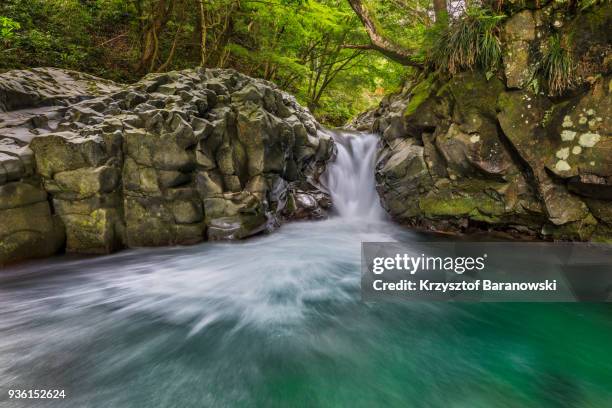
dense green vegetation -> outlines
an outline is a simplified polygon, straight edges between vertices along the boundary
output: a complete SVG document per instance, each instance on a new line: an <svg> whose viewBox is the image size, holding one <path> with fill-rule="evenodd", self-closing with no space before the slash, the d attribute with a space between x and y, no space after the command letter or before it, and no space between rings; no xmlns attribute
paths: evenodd
<svg viewBox="0 0 612 408"><path fill-rule="evenodd" d="M5 0L0 5L0 71L37 66L55 66L88 72L102 77L125 82L135 81L147 73L179 69L196 66L234 68L246 74L270 80L297 96L322 122L339 125L377 102L382 94L398 88L406 77L427 70L438 70L450 76L461 70L479 68L491 75L495 74L501 59L499 24L517 3L488 0L479 3L438 0L119 0ZM572 62L561 43L552 39L550 49L538 70L542 82L548 82L550 89L559 92L572 85ZM569 1L568 8L589 8L596 0Z"/></svg>
<svg viewBox="0 0 612 408"><path fill-rule="evenodd" d="M271 80L295 95L312 109L322 121L340 125L357 112L371 106L384 92L399 86L406 69L376 53L361 49L344 48L345 44L363 44L367 38L358 19L345 0L302 1L298 0L132 0L9 0L0 6L0 70L38 66L58 66L87 72L119 81L135 81L146 73L186 68L201 64L207 67L233 68L250 75Z"/></svg>
<svg viewBox="0 0 612 408"><path fill-rule="evenodd" d="M431 41L428 48L427 62L429 66L453 74L477 66L488 72L493 72L498 68L502 55L500 42L498 36L498 25L506 17L502 14L494 14L491 10L474 8L467 10L463 18L459 19L456 23L436 28L428 33L427 40Z"/></svg>

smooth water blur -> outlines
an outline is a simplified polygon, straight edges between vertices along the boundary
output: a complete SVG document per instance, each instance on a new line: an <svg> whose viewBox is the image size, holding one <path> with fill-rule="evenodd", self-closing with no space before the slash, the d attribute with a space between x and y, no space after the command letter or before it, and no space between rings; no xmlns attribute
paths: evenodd
<svg viewBox="0 0 612 408"><path fill-rule="evenodd" d="M0 407L31 407L343 407L612 407L612 307L604 304L526 304L364 303L360 301L360 245L362 241L420 241L433 239L400 228L359 207L350 197L360 187L356 185L339 198L343 215L324 221L287 224L275 233L235 243L205 243L199 246L134 250L97 258L58 257L26 264L3 271L0 283ZM7 388L66 388L67 400L18 402L5 400ZM362 141L349 140L351 147L369 149Z"/></svg>
<svg viewBox="0 0 612 408"><path fill-rule="evenodd" d="M374 220L386 219L384 211L381 206L375 186L374 170L378 140L377 136L370 134L336 131L331 133L336 143L337 151L335 162L327 171L323 181L330 192L336 213L340 216L346 218L356 218Z"/></svg>

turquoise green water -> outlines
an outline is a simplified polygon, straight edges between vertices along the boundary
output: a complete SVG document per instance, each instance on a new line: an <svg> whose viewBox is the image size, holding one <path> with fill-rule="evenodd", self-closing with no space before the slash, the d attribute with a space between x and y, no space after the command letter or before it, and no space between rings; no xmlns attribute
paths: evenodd
<svg viewBox="0 0 612 408"><path fill-rule="evenodd" d="M394 240L407 242L426 239L386 223L336 218L321 222L292 224L271 235L239 243L215 243L186 248L128 251L113 256L87 259L61 258L24 265L4 272L25 277L0 284L0 407L6 407L330 407L612 407L612 306L605 304L531 304L361 303L359 282L360 242ZM26 403L6 400L6 388L66 388L67 398L62 401L30 401Z"/></svg>

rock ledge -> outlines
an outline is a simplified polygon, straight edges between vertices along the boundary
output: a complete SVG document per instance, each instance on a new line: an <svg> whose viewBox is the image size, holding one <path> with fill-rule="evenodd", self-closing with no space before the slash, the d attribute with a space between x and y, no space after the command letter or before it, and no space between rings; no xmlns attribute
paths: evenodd
<svg viewBox="0 0 612 408"><path fill-rule="evenodd" d="M191 244L207 239L238 239L273 229L286 219L323 217L331 203L328 195L317 182L334 150L333 140L320 131L316 120L290 96L268 82L251 78L231 70L198 69L150 75L134 85L124 86L79 73L49 68L9 72L0 76L0 146L0 264L30 257L50 255L65 247L68 252L106 253L125 247Z"/></svg>

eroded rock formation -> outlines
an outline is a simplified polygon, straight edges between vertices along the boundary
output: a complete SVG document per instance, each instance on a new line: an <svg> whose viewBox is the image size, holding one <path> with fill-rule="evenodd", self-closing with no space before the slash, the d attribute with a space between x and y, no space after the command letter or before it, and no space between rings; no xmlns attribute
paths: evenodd
<svg viewBox="0 0 612 408"><path fill-rule="evenodd" d="M393 218L403 223L441 231L500 230L518 235L558 239L612 241L612 85L609 35L610 9L608 5L580 15L573 20L558 22L553 9L523 10L504 24L504 64L498 77L476 72L460 73L451 79L432 74L414 84L408 84L402 92L385 98L378 109L364 114L353 125L361 129L370 129L382 135L377 172L378 187L384 207ZM532 68L551 28L556 26L562 35L571 35L574 42L573 56L583 81L575 90L562 95L548 96L534 89Z"/></svg>
<svg viewBox="0 0 612 408"><path fill-rule="evenodd" d="M315 119L291 97L266 81L256 80L229 70L193 70L151 75L131 86L123 86L78 73L53 68L9 72L0 76L0 263L55 253L62 248L78 253L107 253L122 247L130 247L196 243L205 239L239 239L273 228L285 219L323 217L330 204L328 194L319 187L318 179L333 152L333 141L321 132Z"/></svg>

